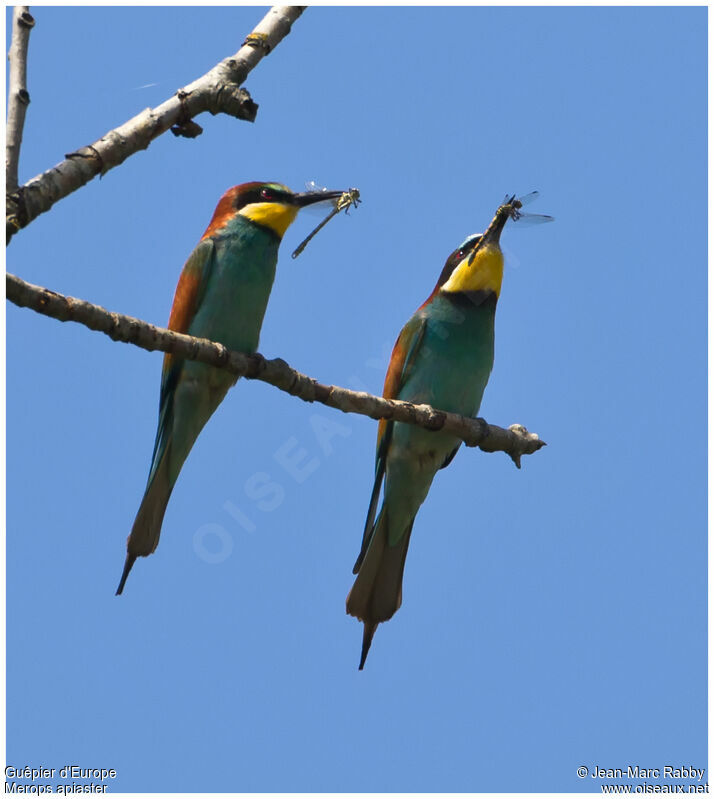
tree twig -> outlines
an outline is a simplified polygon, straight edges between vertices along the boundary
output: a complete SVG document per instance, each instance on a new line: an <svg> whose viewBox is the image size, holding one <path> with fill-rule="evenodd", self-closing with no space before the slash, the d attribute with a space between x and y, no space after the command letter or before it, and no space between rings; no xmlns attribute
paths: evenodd
<svg viewBox="0 0 714 799"><path fill-rule="evenodd" d="M6 192L14 192L18 186L19 161L26 111L30 101L30 96L27 90L27 56L30 32L35 22L27 6L16 6L13 10L12 37L8 55L9 65L9 84L6 141Z"/></svg>
<svg viewBox="0 0 714 799"><path fill-rule="evenodd" d="M224 368L249 379L259 379L307 402L316 401L348 413L357 413L376 419L389 419L417 425L430 430L449 432L463 440L467 446L477 446L487 452L503 451L507 453L519 468L522 455L534 453L546 444L534 433L530 433L519 424L506 429L489 424L483 419L473 419L434 409L427 405L417 405L397 400L391 400L322 383L293 369L282 359L267 360L260 354L246 354L229 350L219 343L174 332L125 315L113 312L83 300L66 296L26 282L14 275L6 274L7 299L19 306L26 307L61 321L74 321L107 335L114 340L133 344L149 351L158 350L172 353L189 360L195 360L220 368Z"/></svg>
<svg viewBox="0 0 714 799"><path fill-rule="evenodd" d="M62 199L94 178L117 166L134 153L147 148L154 139L170 129L177 135L193 138L202 130L192 119L206 110L212 114L225 113L240 119L254 121L258 108L246 90L241 87L250 71L289 33L292 23L302 14L304 6L274 6L247 38L237 53L220 62L203 76L191 83L154 109L146 109L122 125L110 131L93 143L65 156L65 160L6 195L6 235L8 244L14 234Z"/></svg>

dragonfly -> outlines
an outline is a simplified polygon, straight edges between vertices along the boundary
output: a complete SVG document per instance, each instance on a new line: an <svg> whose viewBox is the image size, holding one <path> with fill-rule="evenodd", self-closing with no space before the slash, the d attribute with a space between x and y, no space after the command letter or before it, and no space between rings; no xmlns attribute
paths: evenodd
<svg viewBox="0 0 714 799"><path fill-rule="evenodd" d="M332 207L331 211L301 243L292 253L292 258L295 259L303 252L307 245L316 234L335 216L343 210L347 213L350 207L356 207L361 202L359 189L354 188L350 188L338 198L331 200L326 200ZM320 187L313 181L306 182L306 189L311 192L320 191L328 191L324 187ZM322 202L316 204L322 207Z"/></svg>
<svg viewBox="0 0 714 799"><path fill-rule="evenodd" d="M533 191L519 197L506 195L501 206L512 206L509 215L512 220L519 222L523 225L537 224L554 221L554 217L549 215L528 213L521 210L522 207L531 203L541 195L538 191Z"/></svg>
<svg viewBox="0 0 714 799"><path fill-rule="evenodd" d="M504 215L516 222L522 225L526 225L537 224L554 221L554 217L548 215L527 213L521 210L523 206L531 203L540 196L538 191L534 191L520 197L506 195L503 201L497 210L495 215L488 228L482 237L482 241L487 239L487 235L490 230L503 222ZM480 249L478 244L472 251L469 261L469 265L473 262L476 252Z"/></svg>

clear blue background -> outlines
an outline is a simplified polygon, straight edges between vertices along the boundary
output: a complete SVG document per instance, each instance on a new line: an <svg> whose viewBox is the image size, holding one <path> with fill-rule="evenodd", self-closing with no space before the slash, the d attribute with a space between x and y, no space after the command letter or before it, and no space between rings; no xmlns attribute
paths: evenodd
<svg viewBox="0 0 714 799"><path fill-rule="evenodd" d="M376 422L298 401L262 383L242 381L229 395L195 446L170 503L158 553L136 565L123 598L114 597L128 534L143 491L155 432L161 357L10 305L7 312L7 756L9 764L116 768L115 791L583 791L600 783L576 777L577 766L706 766L706 117L706 10L661 8L310 8L245 84L261 107L255 124L203 115L204 134L194 141L167 136L58 204L11 241L7 268L29 281L164 325L180 270L225 188L252 179L361 188L364 205L330 223L296 262L289 254L320 217L302 215L286 235L260 350L324 381L380 392L389 351L403 323L429 293L448 253L469 234L485 228L505 192L542 191L537 210L557 217L551 226L506 230L503 241L508 261L497 321L496 362L480 413L496 424L524 423L550 445L516 470L506 456L465 449L437 479L417 519L406 569L403 608L377 634L365 672L357 673L362 626L343 612L372 483ZM36 8L30 47L28 110L20 178L25 181L202 74L237 48L265 11L255 8ZM302 448L314 471L299 484L274 457L282 445ZM245 486L257 472L269 475L283 499L268 512ZM325 449L314 433L315 416L340 426ZM255 527L248 533L226 508L237 508Z"/></svg>

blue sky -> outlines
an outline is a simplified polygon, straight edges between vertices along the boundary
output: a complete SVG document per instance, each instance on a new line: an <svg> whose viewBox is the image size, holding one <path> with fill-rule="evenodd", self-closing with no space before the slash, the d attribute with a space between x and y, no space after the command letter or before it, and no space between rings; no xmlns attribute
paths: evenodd
<svg viewBox="0 0 714 799"><path fill-rule="evenodd" d="M111 791L581 791L598 789L599 780L578 778L576 768L706 766L706 10L702 8L313 8L305 11L290 35L250 76L246 84L260 108L255 124L202 115L203 135L192 141L168 136L63 201L15 237L7 252L7 269L32 282L164 325L179 272L226 188L247 180L278 180L298 190L310 179L331 188L360 187L364 204L331 223L294 262L289 253L320 218L301 216L285 237L260 349L325 382L380 392L391 344L409 315L428 295L450 250L487 224L505 192L542 191L536 210L556 216L555 224L504 232L507 265L497 318L496 362L480 413L495 424L523 423L549 443L517 471L505 455L465 450L437 478L414 526L400 612L377 632L365 672L357 671L362 626L343 611L372 483L376 422L302 403L260 382L240 381L203 432L173 493L158 552L137 564L121 599L114 596L128 534L144 488L155 431L161 357L9 305L7 311L7 763L117 769ZM19 176L25 181L145 108L156 105L235 50L265 12L257 8L38 8L30 45L29 106ZM300 483L280 463L280 450L302 448L312 472ZM256 475L268 475L280 500L267 507L249 489ZM339 426L327 452L313 430L326 420Z"/></svg>

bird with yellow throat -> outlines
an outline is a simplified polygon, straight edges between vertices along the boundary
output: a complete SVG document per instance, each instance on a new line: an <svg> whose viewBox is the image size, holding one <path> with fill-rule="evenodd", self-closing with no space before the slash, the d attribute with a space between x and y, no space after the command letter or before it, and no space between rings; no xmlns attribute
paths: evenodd
<svg viewBox="0 0 714 799"><path fill-rule="evenodd" d="M477 415L494 361L494 321L503 278L504 260L499 238L508 219L520 219L521 200L512 197L500 206L485 233L469 236L448 258L434 290L404 326L394 347L385 380L383 396L471 417ZM347 613L364 623L363 642L359 669L363 668L377 625L390 619L401 606L405 561L416 514L426 498L437 471L447 466L456 454L462 441L450 433L435 432L405 423L381 420L378 427L375 478L364 531L362 547L353 570L357 576L346 602ZM538 221L551 221L552 216L526 215ZM382 507L377 513L383 483L384 487Z"/></svg>
<svg viewBox="0 0 714 799"><path fill-rule="evenodd" d="M279 183L249 182L230 188L220 200L208 227L186 262L178 282L168 324L170 330L223 343L228 349L249 353L257 351L261 327L274 280L279 246L284 235L301 208L327 200L337 201L345 193L325 190L294 193ZM130 571L137 557L150 555L157 548L166 507L182 467L201 430L237 379L231 372L166 353L161 378L158 426L146 489L127 542L127 555L117 594L121 594Z"/></svg>

